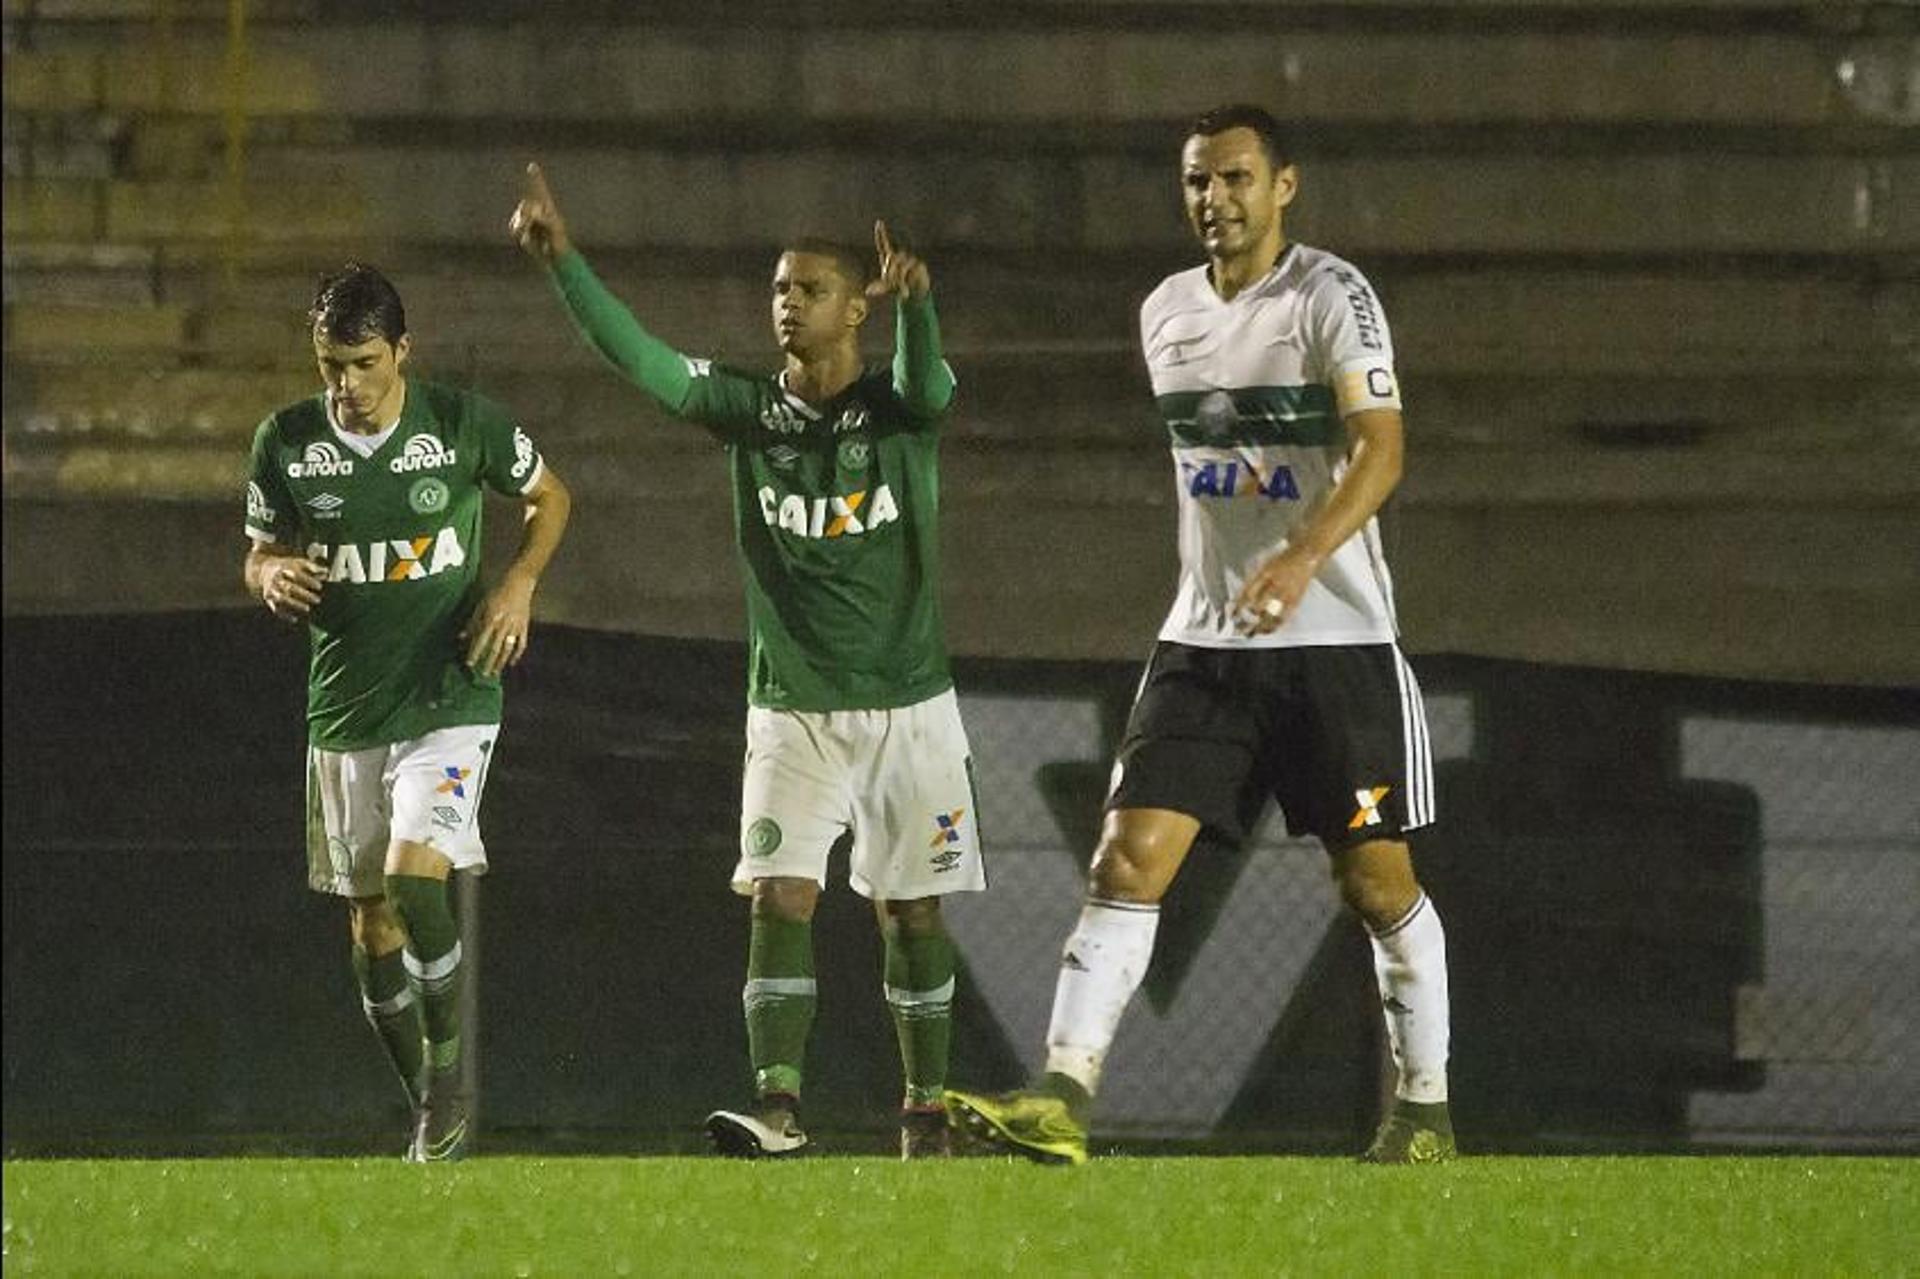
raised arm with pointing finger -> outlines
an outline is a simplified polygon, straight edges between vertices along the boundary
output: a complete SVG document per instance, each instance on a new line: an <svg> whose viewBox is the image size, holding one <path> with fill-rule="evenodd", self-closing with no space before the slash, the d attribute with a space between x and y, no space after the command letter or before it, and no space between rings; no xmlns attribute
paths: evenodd
<svg viewBox="0 0 1920 1279"><path fill-rule="evenodd" d="M622 373L675 415L697 416L697 406L690 406L694 370L702 366L650 333L624 304L607 289L573 245L566 223L540 165L528 164L522 198L510 218L509 231L524 251L549 268L555 286L584 338ZM884 222L876 222L874 232L878 269L861 292L869 300L893 295L898 300L893 382L903 402L919 416L932 417L944 411L954 392L953 375L942 359L938 322L931 300L931 275L924 261L895 244ZM781 324L776 297L776 333Z"/></svg>

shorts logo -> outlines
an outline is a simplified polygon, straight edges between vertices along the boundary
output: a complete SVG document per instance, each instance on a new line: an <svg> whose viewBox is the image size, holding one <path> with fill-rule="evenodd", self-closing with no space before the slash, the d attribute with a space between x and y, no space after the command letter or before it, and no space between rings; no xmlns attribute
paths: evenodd
<svg viewBox="0 0 1920 1279"><path fill-rule="evenodd" d="M440 805L433 808L434 819L433 824L437 827L450 831L456 831L462 820L460 812L451 806Z"/></svg>
<svg viewBox="0 0 1920 1279"><path fill-rule="evenodd" d="M306 445L300 461L289 463L286 468L287 475L293 479L341 477L352 475L354 467L353 461L344 457L336 444L330 441L317 441Z"/></svg>
<svg viewBox="0 0 1920 1279"><path fill-rule="evenodd" d="M436 789L437 794L451 794L458 798L465 798L464 782L470 775L472 770L448 766L443 769L444 779Z"/></svg>
<svg viewBox="0 0 1920 1279"><path fill-rule="evenodd" d="M747 852L754 857L769 857L778 849L782 841L782 832L777 822L770 818L762 817L751 824L746 832L745 841Z"/></svg>
<svg viewBox="0 0 1920 1279"><path fill-rule="evenodd" d="M1381 825L1382 820L1377 807L1390 791L1390 787L1375 787L1368 789L1355 790L1355 798L1358 808L1349 823L1348 829L1357 830L1367 826Z"/></svg>
<svg viewBox="0 0 1920 1279"><path fill-rule="evenodd" d="M409 489L408 500L411 507L417 514L436 514L446 509L450 496L450 491L446 483L437 477L428 476L415 481Z"/></svg>
<svg viewBox="0 0 1920 1279"><path fill-rule="evenodd" d="M446 448L439 438L429 434L420 433L412 436L407 440L400 455L389 462L389 469L395 474L400 474L455 465L457 450Z"/></svg>
<svg viewBox="0 0 1920 1279"><path fill-rule="evenodd" d="M966 809L960 808L948 813L935 814L936 831L929 843L930 848L941 849L961 841L961 825ZM957 861L960 854L959 850L955 849L943 853L934 859L937 864L944 858L949 859L948 864L939 866L941 870L950 869L952 861Z"/></svg>

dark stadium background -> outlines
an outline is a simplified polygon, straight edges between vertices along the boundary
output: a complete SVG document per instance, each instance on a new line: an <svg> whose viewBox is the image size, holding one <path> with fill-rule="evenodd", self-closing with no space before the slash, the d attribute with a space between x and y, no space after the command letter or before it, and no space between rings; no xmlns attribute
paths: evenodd
<svg viewBox="0 0 1920 1279"><path fill-rule="evenodd" d="M351 255L388 268L408 301L420 373L481 388L515 410L577 492L576 527L546 583L484 817L496 871L462 893L477 963L482 1123L499 1146L549 1150L690 1148L703 1112L744 1092L741 907L723 884L734 847L743 671L722 462L593 362L503 231L524 161L539 157L593 262L654 329L686 350L760 364L772 245L800 229L862 241L881 215L929 259L960 392L945 451L946 600L997 889L955 913L964 958L955 1077L1008 1084L1031 1066L1118 724L1172 583L1168 465L1133 347L1132 308L1162 274L1190 262L1171 175L1185 116L1219 99L1257 99L1300 127L1303 192L1288 228L1365 268L1392 319L1409 412L1409 476L1384 520L1410 649L1434 713L1443 824L1416 848L1449 924L1455 1003L1454 1106L1469 1150L1915 1149L1920 1100L1920 799L1920 24L1911 5L1842 0L1562 0L818 5L777 25L692 4L364 3L359 0L8 0L5 10L4 1138L7 1151L386 1150L404 1117L357 1013L338 910L300 884L301 640L248 606L239 586L239 489L252 425L316 384L299 328L313 275ZM1155 970L1117 1045L1103 1124L1116 1140L1222 1150L1346 1150L1365 1138L1378 1102L1380 1044L1358 926L1338 913L1316 854L1267 830L1246 853L1206 849L1172 898ZM844 1148L880 1148L898 1086L870 919L839 890L824 905L812 1120Z"/></svg>

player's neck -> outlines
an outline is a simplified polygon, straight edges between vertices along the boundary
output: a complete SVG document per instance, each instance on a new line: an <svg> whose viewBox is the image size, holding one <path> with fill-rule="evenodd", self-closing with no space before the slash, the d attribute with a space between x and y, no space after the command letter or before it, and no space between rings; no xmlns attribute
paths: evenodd
<svg viewBox="0 0 1920 1279"><path fill-rule="evenodd" d="M1230 301L1246 288L1264 278L1271 272L1288 247L1284 235L1276 234L1272 238L1247 252L1223 258L1217 257L1210 259L1208 274L1212 286L1222 299Z"/></svg>
<svg viewBox="0 0 1920 1279"><path fill-rule="evenodd" d="M858 379L862 367L857 347L845 344L819 355L804 355L789 351L784 376L784 388L792 395L810 404L824 403L835 398Z"/></svg>
<svg viewBox="0 0 1920 1279"><path fill-rule="evenodd" d="M334 424L341 430L355 435L368 436L380 435L397 424L404 411L407 390L406 380L398 379L394 391L364 419L350 419L333 408L330 415Z"/></svg>

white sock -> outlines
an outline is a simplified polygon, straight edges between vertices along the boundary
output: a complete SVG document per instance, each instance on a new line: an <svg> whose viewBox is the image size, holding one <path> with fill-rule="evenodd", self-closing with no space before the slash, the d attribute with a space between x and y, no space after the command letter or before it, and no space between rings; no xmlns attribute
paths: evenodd
<svg viewBox="0 0 1920 1279"><path fill-rule="evenodd" d="M1151 957L1159 916L1159 906L1089 899L1064 949L1049 1026L1046 1070L1071 1076L1091 1093L1097 1089L1106 1055L1125 1009L1143 979Z"/></svg>
<svg viewBox="0 0 1920 1279"><path fill-rule="evenodd" d="M1398 1073L1397 1098L1417 1103L1446 1102L1450 1010L1444 931L1436 909L1424 892L1401 920L1383 932L1370 935L1388 1036Z"/></svg>

